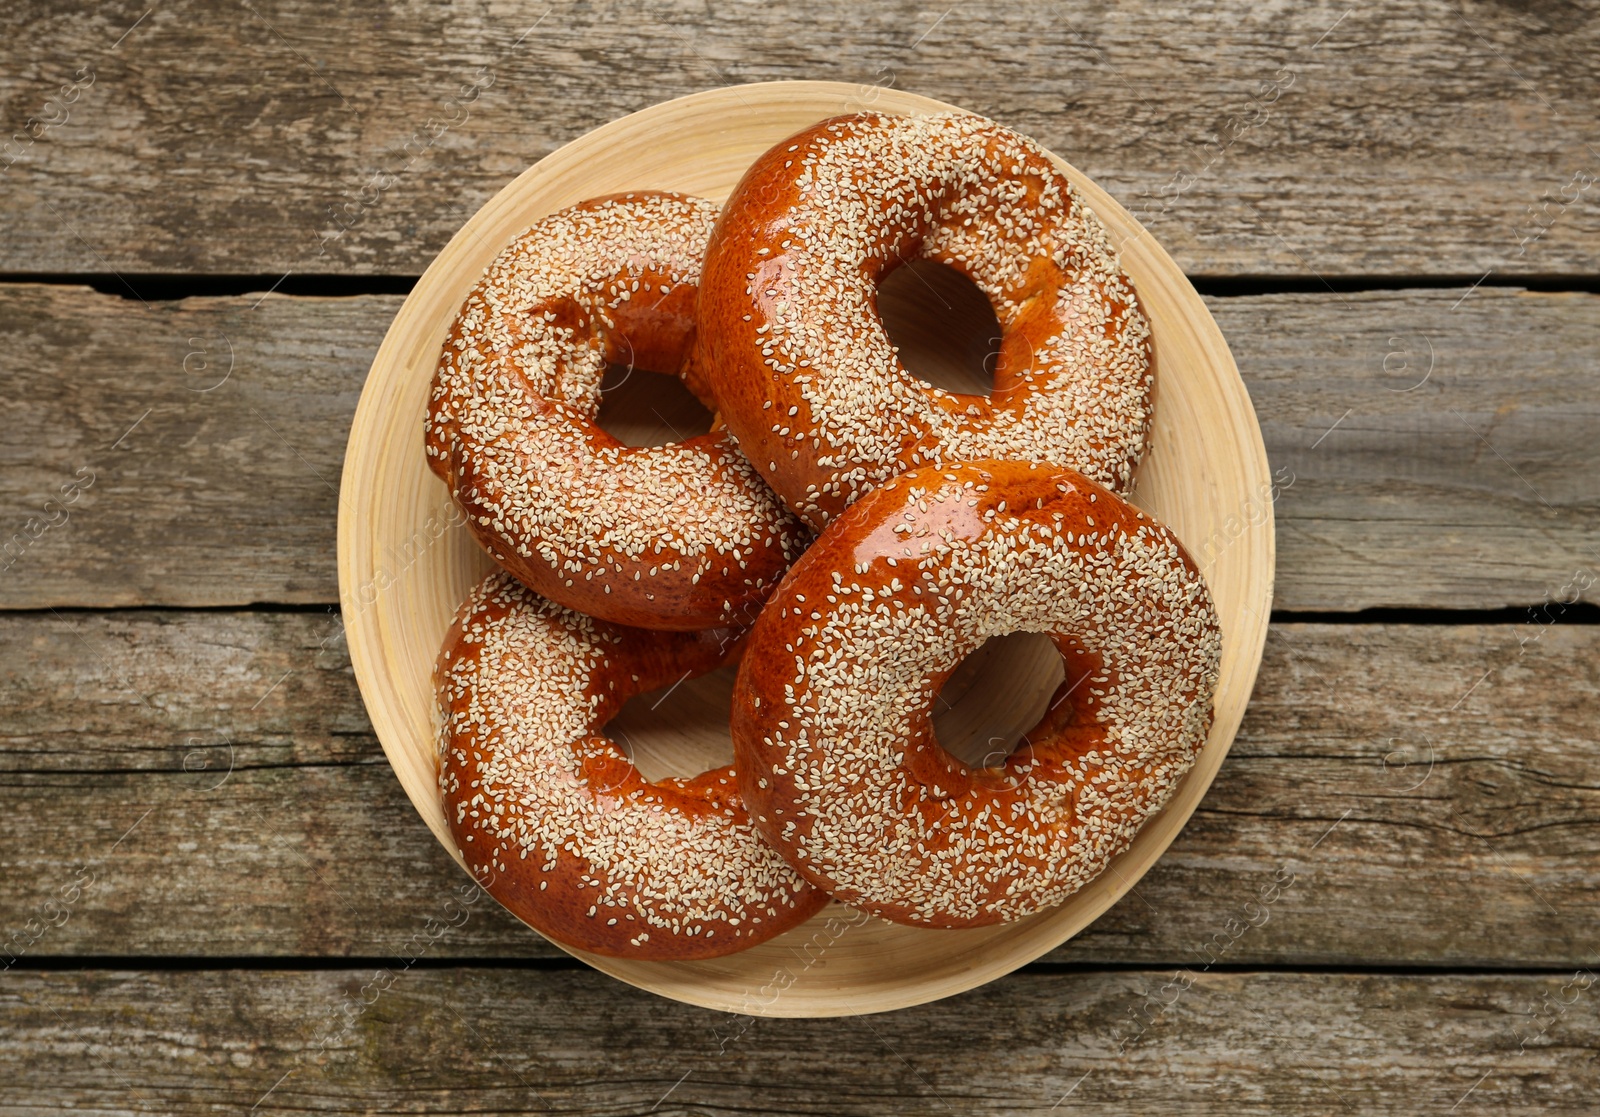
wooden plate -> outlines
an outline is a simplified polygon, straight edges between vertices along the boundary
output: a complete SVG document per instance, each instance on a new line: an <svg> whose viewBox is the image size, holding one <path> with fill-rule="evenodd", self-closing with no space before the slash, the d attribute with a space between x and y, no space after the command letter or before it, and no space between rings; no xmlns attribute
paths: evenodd
<svg viewBox="0 0 1600 1117"><path fill-rule="evenodd" d="M1129 889L1169 845L1208 788L1238 728L1260 662L1272 592L1274 561L1271 479L1254 411L1224 339L1204 305L1173 261L1109 195L1064 162L1061 166L1112 234L1151 318L1159 379L1153 446L1138 475L1135 501L1173 528L1206 570L1223 625L1224 649L1214 728L1200 758L1165 811L1148 824L1110 870L1060 907L1017 923L979 930L935 931L885 924L834 904L801 929L738 955L695 963L652 963L579 955L601 971L661 995L724 1011L783 1016L831 1016L891 1010L969 990L1037 958L1083 929ZM518 177L474 215L430 266L402 307L375 358L353 424L343 473L338 550L342 606L355 673L377 734L397 775L420 815L457 860L436 789L432 668L450 617L489 564L463 528L445 488L425 465L421 429L428 386L447 327L472 284L504 244L535 219L590 196L636 188L670 189L721 200L753 159L773 143L823 118L853 111L934 112L951 106L898 91L827 82L781 82L723 88L661 104L604 126L561 148ZM627 710L618 723L647 777L716 753L728 755L725 671L652 710ZM1005 735L999 723L1051 682L1037 642L1018 640L996 652L992 659L1023 658L1025 670L1005 670L1006 687L968 686L952 719Z"/></svg>

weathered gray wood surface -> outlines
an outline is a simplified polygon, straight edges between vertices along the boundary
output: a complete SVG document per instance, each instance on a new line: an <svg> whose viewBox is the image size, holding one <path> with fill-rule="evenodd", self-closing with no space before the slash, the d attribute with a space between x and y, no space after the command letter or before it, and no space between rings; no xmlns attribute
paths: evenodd
<svg viewBox="0 0 1600 1117"><path fill-rule="evenodd" d="M1136 4L865 5L834 0L806 5L562 3L461 8L398 0L349 10L298 0L215 6L193 1L140 10L34 0L13 6L0 56L0 120L41 137L15 146L0 214L0 272L65 273L419 273L469 215L516 174L558 145L616 117L683 93L750 81L803 78L853 82L864 105L887 83L989 113L1041 140L1097 179L1148 224L1189 273L1216 275L1505 275L1594 273L1600 254L1593 59L1600 46L1600 16L1593 4L1520 8L1482 2L1174 7L1145 0ZM49 108L60 87L88 67L94 80L67 105Z"/></svg>
<svg viewBox="0 0 1600 1117"><path fill-rule="evenodd" d="M1296 876L1267 922L1230 947L1229 963L1567 967L1589 961L1600 916L1600 760L1594 711L1600 704L1600 627L1530 626L1275 625L1246 724L1201 809L1132 896L1053 956L1056 961L1183 964L1282 867ZM316 614L137 612L0 616L0 661L23 665L0 684L0 707L9 710L0 760L0 927L23 925L85 873L93 883L27 955L392 956L464 879L414 813L370 734L333 617ZM554 951L488 903L433 953L461 957L556 957Z"/></svg>
<svg viewBox="0 0 1600 1117"><path fill-rule="evenodd" d="M1 606L221 605L337 601L334 554L339 476L348 427L367 367L401 300L391 295L348 298L198 298L151 305L68 287L0 284L0 373L8 387L10 419L0 430L0 524L13 542L0 592ZM1232 346L1260 416L1272 464L1287 484L1277 505L1279 556L1276 608L1347 610L1376 606L1491 607L1542 603L1584 570L1600 570L1600 377L1600 296L1461 289L1213 298L1209 302ZM28 521L62 517L45 503L82 470L93 480L58 524L29 539Z"/></svg>
<svg viewBox="0 0 1600 1117"><path fill-rule="evenodd" d="M942 1114L1147 1113L1182 1114L1591 1114L1600 1083L1600 1012L1592 973L1500 976L1154 972L1016 974L950 1001L882 1016L817 1021L751 1020L669 1003L585 971L403 970L151 973L108 971L8 975L0 990L0 1113L247 1112L263 1115L348 1110L370 1113Z"/></svg>
<svg viewBox="0 0 1600 1117"><path fill-rule="evenodd" d="M1600 592L1600 295L1600 88L1600 5L1395 4L1386 6L1021 4L453 5L387 0L344 11L296 0L113 6L21 0L1 41L0 296L0 1116L56 1112L1111 1113L1586 1113L1600 1095L1600 631L1560 602ZM462 877L415 815L373 740L340 638L333 544L343 447L363 376L401 299L387 294L418 273L483 201L552 148L622 114L697 89L785 77L849 81L858 108L889 84L984 111L1039 138L1106 186L1218 297L1208 298L1249 386L1280 483L1278 610L1540 607L1519 625L1276 624L1244 728L1199 812L1133 895L1042 963L952 1001L864 1020L759 1022L703 1012L637 992L572 963L483 898L462 925L436 932ZM1277 872L1294 874L1268 918L1216 951L1218 936ZM218 275L350 297L153 298L212 290Z"/></svg>

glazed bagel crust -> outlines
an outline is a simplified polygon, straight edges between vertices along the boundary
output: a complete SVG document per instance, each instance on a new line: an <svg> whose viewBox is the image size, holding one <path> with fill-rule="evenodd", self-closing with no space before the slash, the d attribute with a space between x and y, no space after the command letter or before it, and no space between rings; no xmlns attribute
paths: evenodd
<svg viewBox="0 0 1600 1117"><path fill-rule="evenodd" d="M685 367L694 336L693 314L701 257L717 208L709 202L676 194L641 192L587 201L534 223L497 257L464 304L444 346L427 416L425 443L431 467L448 483L480 545L525 584L557 602L618 624L691 631L748 620L809 536L764 485L725 429L658 447L627 447L596 425L607 361L676 374L704 401L709 394Z"/></svg>
<svg viewBox="0 0 1600 1117"><path fill-rule="evenodd" d="M726 423L762 476L798 515L817 528L886 478L920 465L989 458L1045 461L1073 467L1120 492L1144 450L1150 418L1152 377L1148 322L1102 228L1042 147L982 117L959 113L917 118L868 113L827 120L778 144L756 161L732 193L711 236L700 293L696 361L711 384ZM989 298L1002 329L991 397L943 392L914 377L902 366L877 311L876 287L893 268L918 257L939 261L967 275Z"/></svg>
<svg viewBox="0 0 1600 1117"><path fill-rule="evenodd" d="M732 767L717 768L698 777L647 782L601 729L632 695L710 670L725 660L734 631L678 633L623 628L595 621L543 599L499 572L474 590L446 640L436 675L442 712L440 786L449 827L470 871L503 905L542 933L572 947L608 955L665 960L713 957L741 950L799 924L827 902L758 837L739 799Z"/></svg>
<svg viewBox="0 0 1600 1117"><path fill-rule="evenodd" d="M1166 801L1207 738L1220 654L1219 626L1203 579L1170 532L1099 485L1069 470L1011 461L914 470L884 484L837 518L783 580L750 633L735 688L733 728L741 791L763 834L812 882L844 902L897 922L934 927L966 927L1013 920L1056 904L1094 878ZM937 744L930 716L934 696L960 660L993 636L1021 631L1047 633L1062 653L1066 678L1042 721L1001 767L969 769Z"/></svg>

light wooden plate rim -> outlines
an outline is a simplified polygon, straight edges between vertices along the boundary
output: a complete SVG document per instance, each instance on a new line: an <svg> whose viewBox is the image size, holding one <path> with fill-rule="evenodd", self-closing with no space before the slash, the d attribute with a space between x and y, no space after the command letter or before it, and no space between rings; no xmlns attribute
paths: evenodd
<svg viewBox="0 0 1600 1117"><path fill-rule="evenodd" d="M1183 272L1122 206L1059 156L1057 162L1109 230L1152 318L1158 369L1157 410L1152 453L1141 468L1135 501L1168 521L1206 569L1225 632L1222 674L1211 737L1171 801L1102 876L1059 907L1018 923L969 931L934 931L890 925L833 905L802 928L739 955L693 963L642 962L567 951L628 984L702 1007L754 1015L835 1016L899 1009L972 989L1034 960L1078 933L1132 888L1174 839L1209 787L1239 727L1260 663L1270 609L1275 559L1271 477L1255 413L1222 334ZM598 128L555 151L512 181L473 216L434 260L405 301L374 358L352 425L342 478L338 536L339 579L350 659L375 731L412 804L459 865L434 784L432 689L425 681L449 616L451 587L487 568L422 459L421 405L442 338L464 295L500 246L538 216L597 193L657 187L723 198L754 154L815 120L865 108L894 113L947 111L955 106L896 90L831 82L776 82L715 89L656 105Z"/></svg>

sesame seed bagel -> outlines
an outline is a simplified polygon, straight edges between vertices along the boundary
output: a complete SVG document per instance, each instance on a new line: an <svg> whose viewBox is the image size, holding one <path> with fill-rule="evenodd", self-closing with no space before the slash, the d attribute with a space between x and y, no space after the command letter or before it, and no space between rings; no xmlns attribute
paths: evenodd
<svg viewBox="0 0 1600 1117"><path fill-rule="evenodd" d="M790 571L751 630L735 687L733 733L742 794L761 831L808 880L845 902L890 920L929 927L969 927L1018 919L1059 902L1093 879L1167 800L1207 737L1218 670L1221 634L1205 582L1172 533L1101 486L1068 469L1027 463L990 461L914 470L885 483L838 517ZM1043 719L1000 767L971 769L939 747L930 716L935 695L959 662L991 637L1015 632L1045 633L1063 656L1065 679Z"/></svg>
<svg viewBox="0 0 1600 1117"><path fill-rule="evenodd" d="M542 933L567 945L601 954L659 960L705 958L739 951L801 923L826 902L759 837L741 803L730 766L694 777L647 782L602 730L630 696L709 671L727 659L734 630L685 633L631 629L600 622L555 605L498 572L474 589L446 639L436 674L442 711L440 786L449 827L470 870L503 905Z"/></svg>
<svg viewBox="0 0 1600 1117"><path fill-rule="evenodd" d="M762 476L796 513L817 529L876 484L918 465L989 458L1045 461L1070 466L1121 492L1144 450L1150 417L1152 377L1148 322L1102 228L1042 147L985 118L959 112L923 117L866 113L827 120L781 142L756 161L731 195L711 236L701 287L696 361L711 384L726 423ZM1002 330L992 396L937 390L905 370L877 312L877 286L891 270L915 258L933 259L966 275L989 299Z"/></svg>
<svg viewBox="0 0 1600 1117"><path fill-rule="evenodd" d="M693 630L748 621L809 536L764 484L724 429L654 448L625 446L597 425L602 377L608 361L676 375L705 403L708 393L685 368L694 333L693 313L702 252L717 210L713 203L677 194L640 192L590 200L538 221L500 253L467 299L449 333L435 378L424 434L430 466L447 482L481 546L523 583L559 603L615 623L662 629Z"/></svg>

